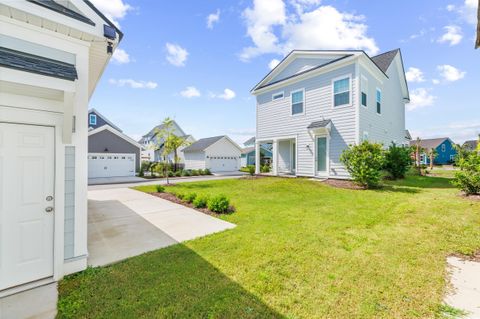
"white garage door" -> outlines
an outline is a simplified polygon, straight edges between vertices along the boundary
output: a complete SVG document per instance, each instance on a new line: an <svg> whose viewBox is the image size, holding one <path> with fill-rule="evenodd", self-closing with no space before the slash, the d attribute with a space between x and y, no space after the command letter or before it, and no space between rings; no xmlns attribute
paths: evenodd
<svg viewBox="0 0 480 319"><path fill-rule="evenodd" d="M238 157L218 156L219 157L214 156L210 158L210 170L213 172L237 171L239 169L238 164Z"/></svg>
<svg viewBox="0 0 480 319"><path fill-rule="evenodd" d="M135 154L121 154L99 153L88 153L88 178L114 177L135 176Z"/></svg>

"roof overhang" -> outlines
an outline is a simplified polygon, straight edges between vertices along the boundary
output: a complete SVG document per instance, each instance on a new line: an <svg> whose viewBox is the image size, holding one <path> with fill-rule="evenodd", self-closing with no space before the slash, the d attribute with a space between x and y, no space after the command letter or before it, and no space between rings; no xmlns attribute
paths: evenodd
<svg viewBox="0 0 480 319"><path fill-rule="evenodd" d="M332 124L331 120L321 120L323 121L314 122L310 124L307 128L311 136L312 135L330 135Z"/></svg>
<svg viewBox="0 0 480 319"><path fill-rule="evenodd" d="M107 124L92 130L87 133L89 137L104 131L108 131L119 137L138 148L142 150L143 146L131 138L115 129Z"/></svg>
<svg viewBox="0 0 480 319"><path fill-rule="evenodd" d="M224 137L216 141L204 149L203 151L206 151L213 146L224 139L225 139L231 143L233 145L240 151L238 152L242 152L242 148L235 142L229 137L225 135L226 136L222 136Z"/></svg>

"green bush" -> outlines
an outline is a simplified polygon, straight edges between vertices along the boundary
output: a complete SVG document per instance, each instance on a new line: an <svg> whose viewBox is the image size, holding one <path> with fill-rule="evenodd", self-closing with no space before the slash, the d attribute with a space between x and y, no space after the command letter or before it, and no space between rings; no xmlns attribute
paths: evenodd
<svg viewBox="0 0 480 319"><path fill-rule="evenodd" d="M248 172L252 177L255 173L255 166L253 165L249 165L248 167L247 165Z"/></svg>
<svg viewBox="0 0 480 319"><path fill-rule="evenodd" d="M390 176L394 179L404 178L412 164L412 160L411 155L412 151L410 147L398 146L393 142L385 153L385 160L384 169L388 172Z"/></svg>
<svg viewBox="0 0 480 319"><path fill-rule="evenodd" d="M212 174L210 170L209 169L205 169L204 172L205 175L211 175Z"/></svg>
<svg viewBox="0 0 480 319"><path fill-rule="evenodd" d="M205 171L201 169L198 170L199 174L200 175L205 175Z"/></svg>
<svg viewBox="0 0 480 319"><path fill-rule="evenodd" d="M168 177L174 177L175 175L176 174L172 171L168 171Z"/></svg>
<svg viewBox="0 0 480 319"><path fill-rule="evenodd" d="M262 174L263 173L268 173L272 170L271 169L270 165L266 164L264 165L262 165L260 170Z"/></svg>
<svg viewBox="0 0 480 319"><path fill-rule="evenodd" d="M217 195L209 199L207 205L209 210L216 213L224 213L228 212L229 208L229 202L228 198L224 195Z"/></svg>
<svg viewBox="0 0 480 319"><path fill-rule="evenodd" d="M182 176L187 176L185 177L191 176L191 171L189 170L183 170L182 172Z"/></svg>
<svg viewBox="0 0 480 319"><path fill-rule="evenodd" d="M181 177L182 175L182 171L178 170L180 171L177 171L174 173L175 177Z"/></svg>
<svg viewBox="0 0 480 319"><path fill-rule="evenodd" d="M178 199L183 200L185 196L185 194L178 192L179 193L175 192L177 193L173 193L171 194L175 195Z"/></svg>
<svg viewBox="0 0 480 319"><path fill-rule="evenodd" d="M465 155L459 159L457 163L461 170L455 173L455 177L452 183L457 187L466 193L467 195L480 194L480 152L472 152Z"/></svg>
<svg viewBox="0 0 480 319"><path fill-rule="evenodd" d="M378 186L381 176L382 169L385 161L384 152L381 144L372 143L365 141L358 145L351 146L343 152L340 159L355 182L360 185L366 188L369 188Z"/></svg>
<svg viewBox="0 0 480 319"><path fill-rule="evenodd" d="M196 199L197 195L196 193L190 193L186 194L183 198L183 200L189 203L191 203Z"/></svg>
<svg viewBox="0 0 480 319"><path fill-rule="evenodd" d="M192 176L199 176L199 171L197 170L192 170L191 172Z"/></svg>
<svg viewBox="0 0 480 319"><path fill-rule="evenodd" d="M204 196L197 196L193 202L193 206L196 208L203 208L207 207L208 197Z"/></svg>
<svg viewBox="0 0 480 319"><path fill-rule="evenodd" d="M165 189L165 187L161 185L155 185L156 191L159 193L163 193Z"/></svg>

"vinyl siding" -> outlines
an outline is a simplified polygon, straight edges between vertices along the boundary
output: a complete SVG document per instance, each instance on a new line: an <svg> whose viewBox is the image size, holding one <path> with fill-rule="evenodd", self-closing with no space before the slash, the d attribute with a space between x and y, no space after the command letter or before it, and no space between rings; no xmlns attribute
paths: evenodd
<svg viewBox="0 0 480 319"><path fill-rule="evenodd" d="M331 133L329 150L330 156L330 177L349 177L339 159L342 152L349 144L356 143L356 108L358 104L357 87L355 69L355 63L348 65L320 75L265 92L257 96L257 140L265 140L285 136L297 136L297 174L304 176L313 176L315 164L315 140L309 133L307 127L311 122L326 119L331 119L333 124ZM332 79L346 75L351 75L352 85L352 106L334 108L332 100ZM291 116L290 92L303 88L305 89L305 115ZM284 99L272 101L271 96L274 91L285 91Z"/></svg>
<svg viewBox="0 0 480 319"><path fill-rule="evenodd" d="M206 168L205 164L205 152L201 151L202 152L186 152L184 153L185 163L185 169L204 169Z"/></svg>
<svg viewBox="0 0 480 319"><path fill-rule="evenodd" d="M74 257L74 240L75 232L74 234L75 206L75 146L66 146L65 149L65 202L64 237L64 259L68 259Z"/></svg>
<svg viewBox="0 0 480 319"><path fill-rule="evenodd" d="M368 79L367 107L360 106L359 127L359 136L362 141L364 132L368 132L368 140L381 143L386 147L393 141L397 144L402 144L406 142L405 137L405 106L401 89L400 78L394 60L387 71L388 79L384 79L382 84L364 68L360 65L360 74ZM382 95L381 115L377 114L376 109L376 88L381 88Z"/></svg>
<svg viewBox="0 0 480 319"><path fill-rule="evenodd" d="M273 78L269 83L278 81L304 71L329 62L335 59L341 57L340 56L333 58L334 57L328 58L298 58L293 61L285 67L285 69L281 71L278 75Z"/></svg>
<svg viewBox="0 0 480 319"><path fill-rule="evenodd" d="M227 139L223 138L210 146L205 150L206 157L206 167L210 168L210 165L208 157L235 157L237 161L237 167L240 168L240 162L241 150L238 148Z"/></svg>

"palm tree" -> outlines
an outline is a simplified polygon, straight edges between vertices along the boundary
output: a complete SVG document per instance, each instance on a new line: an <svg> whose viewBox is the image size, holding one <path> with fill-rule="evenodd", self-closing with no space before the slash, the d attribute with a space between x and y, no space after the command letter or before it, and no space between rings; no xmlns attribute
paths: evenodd
<svg viewBox="0 0 480 319"><path fill-rule="evenodd" d="M415 163L418 170L419 175L421 175L421 159L420 157L422 149L420 145L421 145L421 140L418 136L415 145Z"/></svg>
<svg viewBox="0 0 480 319"><path fill-rule="evenodd" d="M428 152L430 164L430 170L433 170L434 159L438 156L438 153L436 149L434 148L430 148Z"/></svg>

